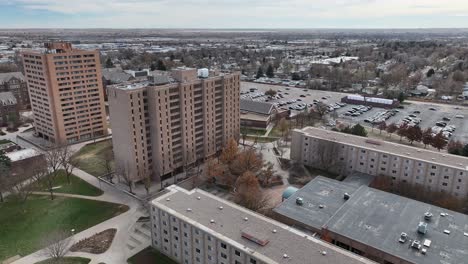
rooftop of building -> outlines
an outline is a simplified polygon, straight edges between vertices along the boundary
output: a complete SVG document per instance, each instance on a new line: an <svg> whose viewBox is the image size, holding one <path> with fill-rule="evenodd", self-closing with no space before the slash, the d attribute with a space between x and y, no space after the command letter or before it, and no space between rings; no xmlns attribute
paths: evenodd
<svg viewBox="0 0 468 264"><path fill-rule="evenodd" d="M413 263L436 264L455 264L464 263L468 257L468 216L424 203L374 189L363 185L353 194L351 199L340 208L327 224L328 230L364 244L368 245ZM429 242L431 246L423 247L428 251L423 255L420 250L413 249L410 245L412 240L419 240L422 245ZM427 223L427 234L418 233L418 224L421 222ZM402 232L406 233L409 239L405 244L398 241ZM431 220L425 220L424 214L429 211L433 216Z"/></svg>
<svg viewBox="0 0 468 264"><path fill-rule="evenodd" d="M321 230L322 226L333 216L346 201L344 198L345 193L351 195L359 188L355 186L344 184L338 181L323 177L318 176L283 202L281 205L274 209L275 212L296 221L300 222L317 230ZM296 202L298 198L302 199L303 204L299 206Z"/></svg>
<svg viewBox="0 0 468 264"><path fill-rule="evenodd" d="M6 154L7 158L8 156L12 162L23 160L41 155L39 152L34 149L30 148L28 149L24 149L7 153Z"/></svg>
<svg viewBox="0 0 468 264"><path fill-rule="evenodd" d="M132 80L134 77L132 75L125 72L122 69L118 68L106 68L102 69L102 74L103 78L115 84L126 82Z"/></svg>
<svg viewBox="0 0 468 264"><path fill-rule="evenodd" d="M196 81L215 78L227 75L228 73L222 73L213 71L209 71L209 75L199 75L204 73L197 72L197 69L193 68L179 67L167 72L155 71L150 72L148 76L144 79L140 79L136 78L136 80L124 82L117 84L111 86L116 89L129 90L139 89L144 87L151 86L160 86L173 83L187 82ZM183 81L178 81L178 77L184 79ZM200 70L206 70L205 68ZM182 74L183 76L178 76Z"/></svg>
<svg viewBox="0 0 468 264"><path fill-rule="evenodd" d="M7 73L0 73L0 84L4 84L2 83L8 82L13 78L20 79L18 80L25 81L25 79L24 75L20 72L9 72Z"/></svg>
<svg viewBox="0 0 468 264"><path fill-rule="evenodd" d="M374 189L364 185L358 187L351 187L346 183L319 177L309 183L274 210L278 213L315 228L320 223L328 230L346 238L375 248L413 263L436 264L461 264L468 258L468 216L460 213ZM418 240L422 245L430 242L430 246L422 246L428 251L424 253L411 247L412 240ZM417 231L420 222L427 223L427 234L422 234ZM402 232L408 234L408 241L400 244L399 239ZM350 193L350 197L346 202L340 194L346 191ZM297 197L301 197L304 201L302 206L295 203ZM427 212L432 214L431 220L426 220L425 216ZM323 204L324 208L316 206L317 202ZM329 216L328 220L321 216Z"/></svg>
<svg viewBox="0 0 468 264"><path fill-rule="evenodd" d="M270 115L274 109L274 105L270 103L264 102L257 102L257 101L241 99L240 102L240 109L241 111L265 115Z"/></svg>
<svg viewBox="0 0 468 264"><path fill-rule="evenodd" d="M424 161L429 163L438 164L444 166L452 167L457 169L468 170L468 158L460 156L437 152L433 151L385 141L382 140L366 138L343 133L311 127L307 127L301 130L295 130L303 133L303 134L333 142L350 145L374 151L385 152L389 154L405 157L406 158Z"/></svg>
<svg viewBox="0 0 468 264"><path fill-rule="evenodd" d="M4 106L15 105L17 104L17 101L15 97L12 92L0 92L0 104Z"/></svg>
<svg viewBox="0 0 468 264"><path fill-rule="evenodd" d="M213 235L248 252L255 257L261 260L267 259L276 263L284 263L297 264L309 263L312 258L316 264L333 264L374 263L371 261L326 243L290 227L270 219L208 193L197 189L191 191L187 191L179 187L171 186L168 193L153 200L152 204ZM241 236L244 231L256 238L269 241L266 245L262 246Z"/></svg>

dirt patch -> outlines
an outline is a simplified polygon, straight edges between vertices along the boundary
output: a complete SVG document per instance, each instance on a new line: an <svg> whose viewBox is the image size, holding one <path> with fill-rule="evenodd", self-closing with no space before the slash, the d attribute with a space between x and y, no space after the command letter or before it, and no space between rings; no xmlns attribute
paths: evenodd
<svg viewBox="0 0 468 264"><path fill-rule="evenodd" d="M91 237L87 238L76 243L70 248L70 251L75 252L83 252L95 254L101 254L107 251L111 245L116 233L117 229L108 229L96 234Z"/></svg>

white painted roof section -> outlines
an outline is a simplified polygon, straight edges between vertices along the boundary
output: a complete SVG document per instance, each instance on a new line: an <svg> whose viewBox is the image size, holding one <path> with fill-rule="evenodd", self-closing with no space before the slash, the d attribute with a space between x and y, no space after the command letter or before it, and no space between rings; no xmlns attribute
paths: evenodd
<svg viewBox="0 0 468 264"><path fill-rule="evenodd" d="M8 153L6 153L6 156L9 157L12 162L18 161L41 155L40 154L40 153L34 149L30 148L29 149L25 149Z"/></svg>

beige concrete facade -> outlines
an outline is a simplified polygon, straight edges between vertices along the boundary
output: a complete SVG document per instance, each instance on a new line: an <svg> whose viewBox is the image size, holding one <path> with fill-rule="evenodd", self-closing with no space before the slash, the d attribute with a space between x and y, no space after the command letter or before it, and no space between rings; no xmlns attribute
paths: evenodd
<svg viewBox="0 0 468 264"><path fill-rule="evenodd" d="M157 181L165 180L175 173L183 171L183 167L193 164L213 155L223 147L229 138L238 138L240 129L239 108L240 78L239 73L217 75L198 79L196 69L179 69L172 71L172 79L164 82L141 82L112 86L108 87L108 97L113 135L114 153L117 167L124 168L130 175L133 181L140 181L148 173Z"/></svg>
<svg viewBox="0 0 468 264"><path fill-rule="evenodd" d="M107 125L102 84L100 57L98 51L89 51L73 49L70 43L47 43L45 52L27 51L23 53L24 68L29 90L36 132L41 137L55 144L72 143L100 136L107 135Z"/></svg>
<svg viewBox="0 0 468 264"><path fill-rule="evenodd" d="M392 180L410 184L418 184L425 187L429 190L445 192L461 198L468 196L468 159L464 157L440 153L399 144L350 135L342 133L309 127L302 130L294 130L292 134L291 159L297 162L331 171L337 173L349 174L355 171L377 176L391 177Z"/></svg>

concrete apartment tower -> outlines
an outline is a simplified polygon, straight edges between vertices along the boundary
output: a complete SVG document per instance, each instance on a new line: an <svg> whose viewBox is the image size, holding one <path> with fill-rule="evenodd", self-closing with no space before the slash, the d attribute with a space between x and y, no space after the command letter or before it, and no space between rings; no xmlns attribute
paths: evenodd
<svg viewBox="0 0 468 264"><path fill-rule="evenodd" d="M23 52L24 68L31 101L31 106L34 116L34 123L37 135L54 144L61 144L77 142L108 134L102 84L100 57L98 51L89 51L74 49L70 43L61 43L45 43L45 52L33 51Z"/></svg>
<svg viewBox="0 0 468 264"><path fill-rule="evenodd" d="M160 182L166 180L173 182L172 176L183 171L185 167L204 160L220 151L230 138L238 138L240 131L240 73L224 74L210 74L205 70L198 74L196 69L179 68L166 75L150 76L149 81L123 84L108 87L108 97L113 135L113 145L117 171L124 169L134 182L140 181L150 175L155 181Z"/></svg>

